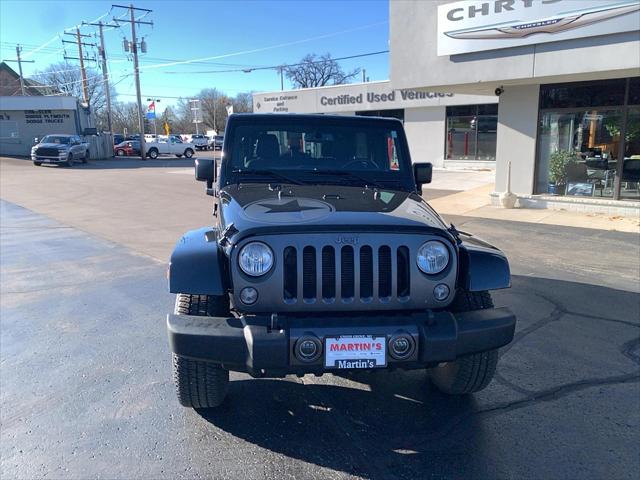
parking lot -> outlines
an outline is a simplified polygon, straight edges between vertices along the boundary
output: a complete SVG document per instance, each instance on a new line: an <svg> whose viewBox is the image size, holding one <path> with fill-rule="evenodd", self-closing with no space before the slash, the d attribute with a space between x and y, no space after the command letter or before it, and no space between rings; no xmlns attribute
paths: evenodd
<svg viewBox="0 0 640 480"><path fill-rule="evenodd" d="M640 470L640 249L637 234L466 217L449 217L458 229L472 232L503 249L511 261L513 288L494 293L495 305L511 307L518 317L516 340L502 350L496 379L486 390L466 398L445 397L430 386L425 372L378 372L256 380L233 373L228 400L216 411L194 411L180 407L174 395L165 320L175 298L166 291L166 262L175 242L184 231L211 223L211 200L193 179L192 160L164 158L152 161L129 158L90 162L73 168L35 167L26 159L0 158L1 237L0 398L0 464L3 478L407 478L453 479L462 478L635 478ZM444 198L455 190L426 189L426 198Z"/></svg>

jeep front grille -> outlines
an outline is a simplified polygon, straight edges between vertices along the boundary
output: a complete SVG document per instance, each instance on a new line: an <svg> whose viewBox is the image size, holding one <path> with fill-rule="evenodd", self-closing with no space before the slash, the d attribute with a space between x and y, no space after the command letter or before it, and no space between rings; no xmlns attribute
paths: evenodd
<svg viewBox="0 0 640 480"><path fill-rule="evenodd" d="M329 304L340 301L346 304L352 303L357 299L364 303L371 302L375 297L382 302L388 302L395 298L402 300L410 297L410 261L409 248L405 246L395 247L384 245L375 248L369 245L357 246L348 245L338 246L325 245L318 252L315 246L304 246L301 252L293 246L286 247L283 252L283 298L286 303L293 303L300 299L307 304L321 302Z"/></svg>

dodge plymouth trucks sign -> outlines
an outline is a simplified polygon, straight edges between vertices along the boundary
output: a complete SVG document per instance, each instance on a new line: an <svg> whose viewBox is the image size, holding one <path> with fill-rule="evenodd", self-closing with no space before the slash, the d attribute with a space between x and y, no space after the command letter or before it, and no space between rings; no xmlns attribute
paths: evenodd
<svg viewBox="0 0 640 480"><path fill-rule="evenodd" d="M437 52L439 56L451 55L559 41L576 38L597 36L623 32L640 30L640 0L624 0L620 1L604 0L497 0L488 1L467 0L438 6L438 31Z"/></svg>

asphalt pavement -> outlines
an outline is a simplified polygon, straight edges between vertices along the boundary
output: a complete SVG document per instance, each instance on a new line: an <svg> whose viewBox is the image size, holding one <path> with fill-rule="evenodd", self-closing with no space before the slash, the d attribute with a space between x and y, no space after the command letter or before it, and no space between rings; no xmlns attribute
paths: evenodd
<svg viewBox="0 0 640 480"><path fill-rule="evenodd" d="M506 250L514 273L512 289L494 292L495 304L510 306L518 317L516 340L502 350L496 379L486 390L465 398L446 397L430 386L425 372L381 372L255 380L243 374L233 374L228 398L220 409L196 411L180 407L174 395L164 317L173 307L174 297L167 293L165 275L168 252L184 230L211 223L210 200L192 177L184 160L137 161L129 159L98 162L72 169L49 167L37 169L25 160L0 159L0 428L0 478L438 478L636 478L640 463L640 248L636 234L451 216L458 229L473 232Z"/></svg>

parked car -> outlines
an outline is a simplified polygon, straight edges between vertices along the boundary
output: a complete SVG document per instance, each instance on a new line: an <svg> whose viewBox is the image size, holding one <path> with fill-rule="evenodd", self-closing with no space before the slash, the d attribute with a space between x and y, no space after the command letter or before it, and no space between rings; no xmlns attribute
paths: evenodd
<svg viewBox="0 0 640 480"><path fill-rule="evenodd" d="M141 152L140 141L136 140L129 141L124 141L114 146L114 154L117 156L129 156L140 155Z"/></svg>
<svg viewBox="0 0 640 480"><path fill-rule="evenodd" d="M498 349L513 341L516 319L508 308L495 308L489 291L510 287L509 261L500 250L444 221L420 195L424 184L431 182L431 163L412 163L402 121L384 118L272 114L230 116L225 130L225 156L221 159L196 159L195 179L206 182L206 193L214 197L214 225L185 233L177 243L169 262L169 290L177 295L174 312L167 321L178 400L184 406L202 408L219 406L225 398L231 370L262 378L376 369L423 369L434 385L446 394L469 394L482 390L492 381L498 360Z"/></svg>
<svg viewBox="0 0 640 480"><path fill-rule="evenodd" d="M206 150L208 147L208 142L206 136L201 134L194 134L192 135L191 136L190 143L194 145L194 147L198 150Z"/></svg>
<svg viewBox="0 0 640 480"><path fill-rule="evenodd" d="M35 166L39 166L43 163L54 164L63 164L71 168L76 161L80 161L85 164L89 156L89 145L83 141L81 137L77 135L63 134L53 134L45 136L39 143L37 138L36 143L31 150L31 158Z"/></svg>
<svg viewBox="0 0 640 480"><path fill-rule="evenodd" d="M186 143L176 136L170 136L167 141L156 141L147 143L146 148L147 156L154 159L161 155L173 155L177 157L182 157L183 155L188 158L190 158L194 155L195 147L192 143Z"/></svg>
<svg viewBox="0 0 640 480"><path fill-rule="evenodd" d="M121 143L126 140L126 137L124 135L120 134L114 134L113 136L113 140L114 146Z"/></svg>
<svg viewBox="0 0 640 480"><path fill-rule="evenodd" d="M223 145L224 141L224 136L222 135L216 135L214 138L214 150L222 150Z"/></svg>

